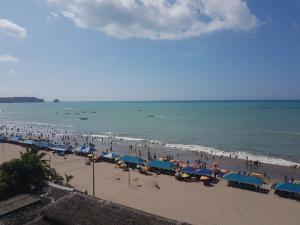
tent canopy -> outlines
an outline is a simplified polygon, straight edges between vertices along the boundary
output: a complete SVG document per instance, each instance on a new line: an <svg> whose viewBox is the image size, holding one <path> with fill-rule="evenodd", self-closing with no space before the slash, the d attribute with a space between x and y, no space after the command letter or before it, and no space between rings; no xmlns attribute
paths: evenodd
<svg viewBox="0 0 300 225"><path fill-rule="evenodd" d="M283 191L291 193L295 193L300 194L300 184L292 183L285 182L281 182L276 185L275 190Z"/></svg>
<svg viewBox="0 0 300 225"><path fill-rule="evenodd" d="M69 150L70 148L70 146L68 145L55 145L50 148L50 149L54 151L61 152L65 152Z"/></svg>
<svg viewBox="0 0 300 225"><path fill-rule="evenodd" d="M32 140L26 140L22 142L23 144L30 145L36 145L37 142Z"/></svg>
<svg viewBox="0 0 300 225"><path fill-rule="evenodd" d="M96 151L96 149L92 147L87 147L83 149L79 152L84 153L92 153Z"/></svg>
<svg viewBox="0 0 300 225"><path fill-rule="evenodd" d="M225 179L229 181L241 183L246 184L259 186L265 183L264 182L262 179L256 177L250 176L246 176L234 173L230 173L232 174L225 175L224 178Z"/></svg>
<svg viewBox="0 0 300 225"><path fill-rule="evenodd" d="M45 141L39 141L35 142L35 145L42 148L49 148L50 147L50 143Z"/></svg>
<svg viewBox="0 0 300 225"><path fill-rule="evenodd" d="M205 176L211 176L213 174L213 170L209 169L198 169L194 171L194 175Z"/></svg>
<svg viewBox="0 0 300 225"><path fill-rule="evenodd" d="M185 167L180 170L181 173L194 174L195 170L193 167Z"/></svg>
<svg viewBox="0 0 300 225"><path fill-rule="evenodd" d="M13 136L8 139L8 140L14 142L18 142L22 140L23 139L19 136Z"/></svg>
<svg viewBox="0 0 300 225"><path fill-rule="evenodd" d="M155 161L150 161L147 165L150 167L156 168L169 170L173 169L177 167L176 164L169 162L161 161L153 160Z"/></svg>
<svg viewBox="0 0 300 225"><path fill-rule="evenodd" d="M110 159L115 159L120 157L121 156L117 154L112 152L113 153L109 153L102 156L103 158Z"/></svg>
<svg viewBox="0 0 300 225"><path fill-rule="evenodd" d="M138 164L144 162L145 160L136 156L124 156L120 158L120 160L125 162L126 163Z"/></svg>
<svg viewBox="0 0 300 225"><path fill-rule="evenodd" d="M0 143L2 141L6 141L7 140L6 136L0 135Z"/></svg>

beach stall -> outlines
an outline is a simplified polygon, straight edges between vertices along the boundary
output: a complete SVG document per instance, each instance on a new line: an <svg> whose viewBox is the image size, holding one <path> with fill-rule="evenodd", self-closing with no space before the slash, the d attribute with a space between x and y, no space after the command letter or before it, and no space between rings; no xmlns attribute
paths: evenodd
<svg viewBox="0 0 300 225"><path fill-rule="evenodd" d="M193 174L197 176L202 176L211 177L213 174L214 173L213 170L209 169L199 169L195 170Z"/></svg>
<svg viewBox="0 0 300 225"><path fill-rule="evenodd" d="M155 161L151 161L146 165L151 169L149 170L156 173L160 173L169 175L173 175L175 172L175 168L176 170L177 166L176 164L171 162L161 161L153 160Z"/></svg>
<svg viewBox="0 0 300 225"><path fill-rule="evenodd" d="M32 146L36 144L36 142L32 140L24 140L26 141L22 141L22 144L30 146Z"/></svg>
<svg viewBox="0 0 300 225"><path fill-rule="evenodd" d="M108 162L115 163L115 162L119 157L120 159L120 155L119 155L115 153L111 152L112 153L105 154L101 156L101 159L104 161Z"/></svg>
<svg viewBox="0 0 300 225"><path fill-rule="evenodd" d="M36 141L35 143L35 147L36 146L42 149L48 149L52 146L51 145L49 142L45 141Z"/></svg>
<svg viewBox="0 0 300 225"><path fill-rule="evenodd" d="M87 147L82 149L80 152L81 155L88 155L93 153L97 150L94 148L89 146Z"/></svg>
<svg viewBox="0 0 300 225"><path fill-rule="evenodd" d="M13 136L8 138L8 142L13 143L20 143L21 140L22 142L22 137L18 136Z"/></svg>
<svg viewBox="0 0 300 225"><path fill-rule="evenodd" d="M180 172L181 173L185 173L191 175L193 175L195 171L196 170L192 167L185 167L181 169Z"/></svg>
<svg viewBox="0 0 300 225"><path fill-rule="evenodd" d="M3 143L7 141L7 137L2 135L0 135L0 143Z"/></svg>
<svg viewBox="0 0 300 225"><path fill-rule="evenodd" d="M81 151L82 150L87 147L85 146L80 146L74 149L75 154L79 154Z"/></svg>
<svg viewBox="0 0 300 225"><path fill-rule="evenodd" d="M277 184L275 188L275 193L282 197L285 197L300 200L300 184L287 182L281 182Z"/></svg>
<svg viewBox="0 0 300 225"><path fill-rule="evenodd" d="M228 180L228 185L231 186L249 190L261 192L268 192L268 190L262 188L261 186L266 183L261 179L256 177L251 176L247 176L239 174L233 173L231 173L224 176L225 181L226 180Z"/></svg>
<svg viewBox="0 0 300 225"><path fill-rule="evenodd" d="M53 145L53 146L49 148L52 150L53 150L53 152L60 156L64 156L66 154L70 153L71 147L72 146L66 145Z"/></svg>
<svg viewBox="0 0 300 225"><path fill-rule="evenodd" d="M129 167L136 168L136 166L140 164L145 162L145 160L136 156L132 156L126 155L128 156L124 156L119 159L121 161L127 164L128 166Z"/></svg>

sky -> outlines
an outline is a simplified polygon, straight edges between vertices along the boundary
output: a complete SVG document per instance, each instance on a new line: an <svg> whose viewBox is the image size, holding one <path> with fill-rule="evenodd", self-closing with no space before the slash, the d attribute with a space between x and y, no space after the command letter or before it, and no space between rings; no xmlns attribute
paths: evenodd
<svg viewBox="0 0 300 225"><path fill-rule="evenodd" d="M0 0L0 96L34 96L50 100L57 98L64 100L216 100L285 99L300 99L300 0L144 0Z"/></svg>

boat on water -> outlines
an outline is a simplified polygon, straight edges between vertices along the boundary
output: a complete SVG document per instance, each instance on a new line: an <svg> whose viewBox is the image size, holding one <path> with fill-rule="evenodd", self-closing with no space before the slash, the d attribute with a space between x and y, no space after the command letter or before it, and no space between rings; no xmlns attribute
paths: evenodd
<svg viewBox="0 0 300 225"><path fill-rule="evenodd" d="M80 120L88 120L88 118L86 117L82 117L84 118L80 118Z"/></svg>

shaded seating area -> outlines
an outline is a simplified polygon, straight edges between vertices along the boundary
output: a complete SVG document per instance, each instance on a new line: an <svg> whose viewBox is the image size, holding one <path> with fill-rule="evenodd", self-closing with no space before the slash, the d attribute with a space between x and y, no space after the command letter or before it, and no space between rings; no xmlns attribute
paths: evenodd
<svg viewBox="0 0 300 225"><path fill-rule="evenodd" d="M9 137L7 140L8 142L13 143L20 143L21 140L22 142L22 137L18 136L11 136L13 137Z"/></svg>
<svg viewBox="0 0 300 225"><path fill-rule="evenodd" d="M213 174L214 173L213 170L209 169L199 169L195 170L193 174L197 176L204 176L211 177Z"/></svg>
<svg viewBox="0 0 300 225"><path fill-rule="evenodd" d="M253 176L247 176L239 174L233 173L231 173L224 176L225 181L226 180L228 180L228 185L234 187L245 189L258 192L264 193L268 193L269 191L269 190L262 188L262 185L266 183L261 179Z"/></svg>
<svg viewBox="0 0 300 225"><path fill-rule="evenodd" d="M101 156L101 160L105 161L106 162L114 163L119 157L120 159L120 155L119 155L115 153L111 152L112 153L108 153Z"/></svg>
<svg viewBox="0 0 300 225"><path fill-rule="evenodd" d="M282 197L290 198L293 199L300 200L300 184L293 183L287 182L279 182L275 187L275 193Z"/></svg>
<svg viewBox="0 0 300 225"><path fill-rule="evenodd" d="M181 173L190 174L188 175L193 175L195 171L195 168L191 167L185 167L181 169L180 172Z"/></svg>
<svg viewBox="0 0 300 225"><path fill-rule="evenodd" d="M75 149L75 154L79 155L86 156L95 152L96 150L95 148L88 146L82 146Z"/></svg>
<svg viewBox="0 0 300 225"><path fill-rule="evenodd" d="M129 167L136 168L136 166L140 164L145 162L145 160L136 156L131 156L128 155L121 157L119 160L127 164L128 166Z"/></svg>
<svg viewBox="0 0 300 225"><path fill-rule="evenodd" d="M0 135L0 143L3 143L7 141L7 137L2 135Z"/></svg>
<svg viewBox="0 0 300 225"><path fill-rule="evenodd" d="M150 161L147 165L149 167L150 171L157 173L165 174L169 175L173 175L175 172L176 167L177 169L177 165L175 163L163 161L153 160L154 161Z"/></svg>
<svg viewBox="0 0 300 225"><path fill-rule="evenodd" d="M52 150L53 150L53 152L60 156L64 156L66 154L71 153L71 146L67 145L53 145L53 146L49 148Z"/></svg>

